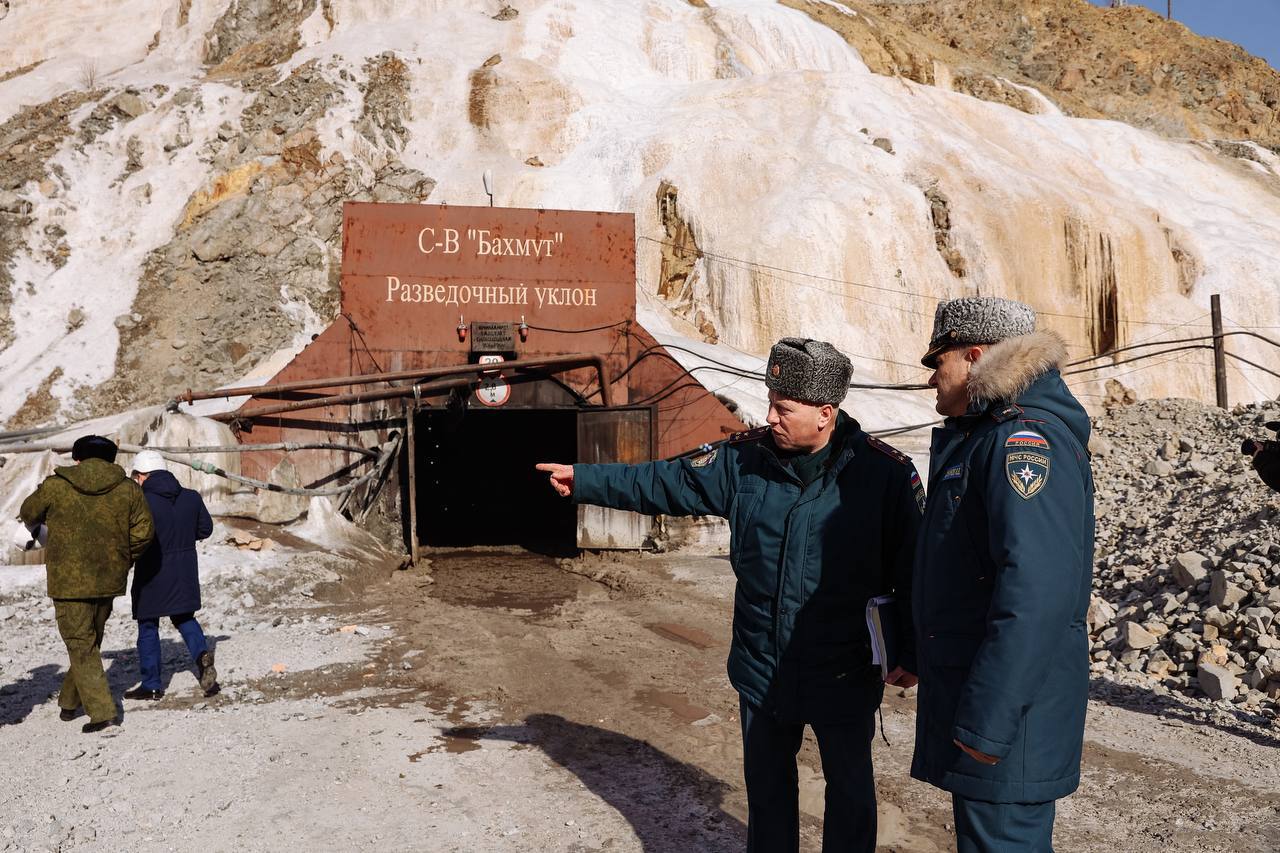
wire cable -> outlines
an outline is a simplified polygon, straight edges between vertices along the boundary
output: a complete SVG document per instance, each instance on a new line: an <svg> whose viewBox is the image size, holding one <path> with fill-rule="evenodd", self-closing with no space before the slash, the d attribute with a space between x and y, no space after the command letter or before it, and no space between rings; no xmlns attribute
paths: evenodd
<svg viewBox="0 0 1280 853"><path fill-rule="evenodd" d="M1223 353L1228 357L1234 359L1274 377L1280 378L1280 372L1267 368L1234 353L1228 352Z"/></svg>
<svg viewBox="0 0 1280 853"><path fill-rule="evenodd" d="M1095 365L1064 372L1068 376L1102 370L1137 361L1141 361L1167 354L1187 350L1201 350L1212 349L1212 345L1202 344L1175 347L1151 353L1147 353L1128 359L1117 361L1111 364Z"/></svg>
<svg viewBox="0 0 1280 853"><path fill-rule="evenodd" d="M580 334L606 330L619 326L627 325L632 321L628 320L623 320L614 323L590 328L578 329L562 329L547 327L536 326L531 324L526 324L528 329L539 331L566 334Z"/></svg>
<svg viewBox="0 0 1280 853"><path fill-rule="evenodd" d="M731 265L745 266L777 273L781 273L871 290L930 301L936 301L938 296L907 289L903 290L856 281L795 270L707 251L696 247L687 246L647 236L641 235L638 239L674 249L700 257ZM1047 316L1096 322L1098 318L1091 316L1037 310L1036 313ZM1117 322L1135 325L1164 326L1165 322L1117 318ZM822 292L863 301L839 292L791 281L799 286L818 290ZM894 306L880 305L876 303L866 303L894 310L898 310L929 317L934 315ZM1268 329L1276 327L1258 326L1245 328ZM1194 325L1200 318L1181 325Z"/></svg>
<svg viewBox="0 0 1280 853"><path fill-rule="evenodd" d="M396 454L401 440L398 432L391 440L375 449L349 445L326 443L283 443L194 447L146 447L130 444L119 444L118 449L126 453L135 454L144 450L156 450L167 460L204 473L267 491L310 497L343 495L358 488L376 477ZM177 457L199 453L235 453L259 450L293 450L334 449L358 453L374 460L373 467L369 472L342 486L323 488L290 487L232 473L212 463L199 460L188 460ZM71 446L65 442L35 442L22 446L0 447L0 453L17 453L46 451L67 452Z"/></svg>
<svg viewBox="0 0 1280 853"><path fill-rule="evenodd" d="M751 371L713 358L690 348L675 344L656 344L642 350L623 371L611 380L617 382L630 373L643 359L655 354L666 357L685 373L712 365L722 369L719 371L744 378L765 380L764 371ZM867 390L927 390L929 385L917 383L849 383L850 389ZM698 365L688 370L665 350L673 350L686 353L707 362L709 365ZM594 396L597 391L587 396Z"/></svg>
<svg viewBox="0 0 1280 853"><path fill-rule="evenodd" d="M373 355L362 332L348 313L344 312L341 315L349 324L352 331L358 336L365 353L379 373L384 372L377 360Z"/></svg>

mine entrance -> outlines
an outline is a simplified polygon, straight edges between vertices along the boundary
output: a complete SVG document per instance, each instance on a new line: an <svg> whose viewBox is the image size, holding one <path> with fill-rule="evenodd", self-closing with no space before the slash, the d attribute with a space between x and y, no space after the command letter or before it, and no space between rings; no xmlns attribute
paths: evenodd
<svg viewBox="0 0 1280 853"><path fill-rule="evenodd" d="M422 411L415 417L417 530L420 544L429 546L517 545L546 553L568 553L575 549L576 509L570 501L557 496L534 466L541 461L575 462L577 458L577 411L573 409L488 411L473 408L459 411Z"/></svg>

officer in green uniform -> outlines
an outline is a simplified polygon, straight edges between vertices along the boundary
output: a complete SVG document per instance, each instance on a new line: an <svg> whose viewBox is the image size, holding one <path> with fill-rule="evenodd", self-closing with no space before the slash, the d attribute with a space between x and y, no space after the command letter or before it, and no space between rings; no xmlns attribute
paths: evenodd
<svg viewBox="0 0 1280 853"><path fill-rule="evenodd" d="M912 776L951 792L959 853L1051 853L1055 801L1077 789L1088 688L1089 657L1085 617L1090 595L1094 532L1093 485L1087 449L1091 422L1059 374L1067 350L1056 333L1035 331L1035 313L1025 304L997 298L971 297L940 303L924 364L935 371L929 382L937 391L937 410L947 421L933 435L929 493L914 575L914 603L920 685Z"/></svg>
<svg viewBox="0 0 1280 853"><path fill-rule="evenodd" d="M83 436L73 444L72 455L75 465L57 468L20 506L21 520L31 528L43 523L48 529L46 565L49 596L53 599L57 625L68 651L70 665L59 695L62 721L73 721L81 704L90 718L82 730L89 734L116 724L116 707L103 670L100 651L105 626L112 611L113 597L125 594L128 571L153 538L153 521L142 491L115 462L116 444L101 436Z"/></svg>
<svg viewBox="0 0 1280 853"><path fill-rule="evenodd" d="M884 692L879 669L872 664L864 610L870 597L895 592L906 637L910 639L909 583L924 493L909 458L869 435L838 408L847 393L852 369L849 359L825 342L786 337L771 349L766 375L770 403L768 426L735 435L721 446L695 458L630 465L539 465L559 493L579 502L653 514L721 516L728 520L731 533L731 563L737 579L728 674L740 697L748 808L748 851L779 853L798 850L799 826L796 758L806 724L812 727L818 743L826 784L825 851L874 851L876 838L876 807L871 755L875 713ZM907 638L898 667L884 680L907 687L915 683L914 642Z"/></svg>

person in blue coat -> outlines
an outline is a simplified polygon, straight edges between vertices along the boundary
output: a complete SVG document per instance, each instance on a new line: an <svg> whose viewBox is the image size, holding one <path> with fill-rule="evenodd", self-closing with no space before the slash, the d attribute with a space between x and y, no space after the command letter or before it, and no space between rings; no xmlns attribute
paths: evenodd
<svg viewBox="0 0 1280 853"><path fill-rule="evenodd" d="M796 756L807 724L817 739L827 790L822 844L827 851L875 851L876 805L871 752L875 715L884 691L879 667L873 665L865 612L869 598L894 592L904 634L899 666L884 680L907 687L914 684L914 643L910 625L910 577L924 491L910 459L865 432L837 407L847 394L852 368L849 359L825 342L786 337L772 348L766 372L769 400L768 426L735 435L720 446L693 458L637 464L539 465L559 493L578 502L653 514L721 516L729 521L730 559L736 580L728 675L739 694L748 810L748 850L757 853L798 851L799 824Z"/></svg>
<svg viewBox="0 0 1280 853"><path fill-rule="evenodd" d="M1089 678L1088 639L1085 620L1090 595L1094 539L1094 491L1088 452L1090 419L1062 380L1065 344L1055 333L1035 330L1035 312L1021 303L991 297L970 297L940 303L924 364L935 371L928 382L937 392L937 411L947 418L933 436L928 499L917 553L913 590L920 684L912 776L952 793L958 852L1051 853L1055 801L1078 787Z"/></svg>
<svg viewBox="0 0 1280 853"><path fill-rule="evenodd" d="M183 639L197 670L199 684L206 697L219 693L213 653L194 614L201 606L198 560L195 543L210 536L213 529L212 520L199 493L182 487L167 469L163 457L155 450L143 450L134 457L132 477L140 484L155 523L155 539L137 561L131 591L133 616L138 623L137 647L141 680L140 686L124 693L130 699L157 700L163 697L159 620L168 616Z"/></svg>

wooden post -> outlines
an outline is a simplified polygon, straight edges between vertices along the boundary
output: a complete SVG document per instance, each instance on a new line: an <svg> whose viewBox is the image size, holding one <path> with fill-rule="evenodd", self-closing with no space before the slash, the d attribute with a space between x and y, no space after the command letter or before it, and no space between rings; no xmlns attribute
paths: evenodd
<svg viewBox="0 0 1280 853"><path fill-rule="evenodd" d="M1166 19L1171 21L1171 14L1172 0L1167 0L1167 6Z"/></svg>
<svg viewBox="0 0 1280 853"><path fill-rule="evenodd" d="M411 402L406 402L403 407L405 414L405 448L407 455L408 497L409 559L411 565L416 564L419 546L417 526L416 463L415 423L417 412L416 399Z"/></svg>
<svg viewBox="0 0 1280 853"><path fill-rule="evenodd" d="M1223 335L1223 325L1219 294L1212 294L1211 299L1211 308L1216 396L1216 404L1223 409L1228 408L1227 378L1225 356L1225 339Z"/></svg>

